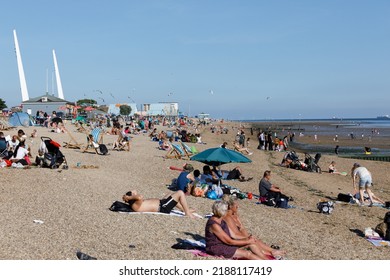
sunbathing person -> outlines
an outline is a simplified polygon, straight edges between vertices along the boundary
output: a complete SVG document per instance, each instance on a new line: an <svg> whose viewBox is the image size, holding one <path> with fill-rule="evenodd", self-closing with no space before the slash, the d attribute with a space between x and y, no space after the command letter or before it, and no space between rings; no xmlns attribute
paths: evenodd
<svg viewBox="0 0 390 280"><path fill-rule="evenodd" d="M191 218L196 218L192 213L193 212L188 206L185 196L184 192L178 191L162 199L152 198L148 199L144 199L142 195L138 194L137 191L133 190L126 193L123 197L123 201L129 204L133 211L138 212L158 212L168 214L176 207L180 210L184 212L187 216Z"/></svg>
<svg viewBox="0 0 390 280"><path fill-rule="evenodd" d="M221 200L225 201L228 205L228 209L227 213L223 219L228 226L232 238L240 240L241 239L249 238L251 236L241 223L238 213L238 206L237 197L228 195L224 195ZM274 257L275 258L279 258L285 254L285 252L277 249L273 249L273 248L267 245L259 239L255 238L256 240L256 244L262 251L265 255Z"/></svg>
<svg viewBox="0 0 390 280"><path fill-rule="evenodd" d="M253 179L254 178L250 177L246 179L245 176L242 175L242 169L239 167L238 166L232 169L231 171L223 170L220 169L220 166L213 166L212 170L219 178L227 180L232 180L236 179L242 182L245 181L249 181Z"/></svg>
<svg viewBox="0 0 390 280"><path fill-rule="evenodd" d="M228 226L224 219L228 210L228 206L226 202L222 201L216 201L212 207L213 215L207 222L205 229L206 251L209 254L217 256L221 256L227 258L233 258L253 260L269 260L274 258L263 253L256 243L256 239L251 236L241 239L233 239Z"/></svg>
<svg viewBox="0 0 390 280"><path fill-rule="evenodd" d="M252 155L253 153L249 151L249 149L244 147L235 141L233 142L234 150L235 150L239 152L244 154L244 153L248 155Z"/></svg>

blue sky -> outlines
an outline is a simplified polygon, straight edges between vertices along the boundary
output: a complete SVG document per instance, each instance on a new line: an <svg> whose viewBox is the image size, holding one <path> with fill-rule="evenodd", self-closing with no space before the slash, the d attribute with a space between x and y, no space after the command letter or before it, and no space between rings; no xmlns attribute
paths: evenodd
<svg viewBox="0 0 390 280"><path fill-rule="evenodd" d="M51 77L54 69L51 49L56 50L65 98L71 102L85 97L93 98L102 103L96 90L103 91L104 104L134 101L139 104L166 101L178 101L181 111L195 115L202 112L210 113L213 117L233 119L361 117L375 117L382 114L390 114L390 1L333 0L323 1L262 1L198 0L178 1L150 1L116 0L110 1L74 0L62 1L21 0L2 3L0 11L0 96L10 106L20 104L21 97L12 30L17 31L30 98L45 94L47 68L49 73L49 92L52 93Z"/></svg>

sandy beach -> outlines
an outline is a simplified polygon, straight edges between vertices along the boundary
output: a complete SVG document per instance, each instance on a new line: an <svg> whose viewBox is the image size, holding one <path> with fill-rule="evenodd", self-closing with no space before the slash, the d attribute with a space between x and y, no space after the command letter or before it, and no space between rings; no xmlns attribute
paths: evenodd
<svg viewBox="0 0 390 280"><path fill-rule="evenodd" d="M184 217L143 214L128 214L116 213L108 210L113 201L120 200L123 194L130 190L137 190L147 198L160 198L169 192L166 186L179 175L179 171L169 170L170 166L182 167L188 160L164 159L166 152L157 149L157 143L150 140L147 134L133 135L131 151L112 151L109 144L109 155L103 156L72 149L60 148L68 162L69 170L53 170L45 168L18 169L6 168L0 169L0 206L2 217L0 221L1 247L0 259L21 260L74 260L78 250L102 260L120 260L135 259L144 260L177 259L192 260L201 259L184 250L175 250L170 247L182 239L204 237L205 219L194 220ZM331 215L319 214L316 205L321 199L335 199L338 193L352 192L352 177L326 173L318 174L284 168L279 166L285 152L256 150L257 142L246 129L247 137L251 137L250 147L252 163L238 164L243 169L246 176L255 177L251 182L230 181L226 183L243 191L258 194L258 184L265 170L270 169L273 175L272 182L281 187L286 194L294 198L292 209L278 209L257 204L255 199L240 200L240 212L243 222L252 234L269 244L276 244L288 252L287 258L294 260L328 260L332 259L355 260L389 260L389 248L374 246L359 235L368 227L375 227L389 210L379 207L360 207L356 205L337 203ZM390 162L360 161L372 172L374 183L373 192L385 201L390 201L390 178L388 173ZM218 146L225 140L231 145L234 139L236 123L224 123L229 129L229 134L214 134L207 126L202 135L202 140L208 144L194 144L199 151ZM48 128L38 127L38 139L28 140L35 158L40 142L40 136L47 136L62 144L70 140L69 135L50 132ZM325 171L332 160L336 160L338 170L349 172L355 160L324 154L318 164ZM212 200L187 196L188 204L202 216L211 212ZM86 135L78 132L72 124L65 125L79 143L86 144ZM118 136L104 135L104 144L113 143ZM202 170L203 163L191 162L195 168ZM77 163L88 166L92 165L97 168L76 168ZM18 130L8 130L5 134L15 135ZM226 164L223 168L232 169L236 164ZM29 136L33 127L23 128ZM42 220L43 224L34 223L34 220ZM157 126L158 130L165 130L166 127Z"/></svg>

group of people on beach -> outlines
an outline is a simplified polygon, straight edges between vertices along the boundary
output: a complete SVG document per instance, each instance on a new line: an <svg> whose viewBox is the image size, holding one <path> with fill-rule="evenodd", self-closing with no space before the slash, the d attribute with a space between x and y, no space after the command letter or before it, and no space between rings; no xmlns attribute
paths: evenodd
<svg viewBox="0 0 390 280"><path fill-rule="evenodd" d="M27 142L28 137L22 129L18 129L17 135L13 135L11 139L6 139L3 132L0 132L0 149L1 159L0 159L2 167L10 166L17 167L25 167L31 165L30 157L32 157L30 145ZM35 137L36 130L32 133L31 137Z"/></svg>
<svg viewBox="0 0 390 280"><path fill-rule="evenodd" d="M270 260L282 258L287 252L281 250L276 246L270 247L259 239L249 234L241 222L238 213L238 204L235 197L224 195L222 199L213 203L212 208L213 215L207 221L205 228L206 252L212 255L228 258L255 260ZM182 211L190 218L196 218L193 210L189 208L185 194L181 189L160 199L156 198L144 199L142 195L133 190L126 193L123 197L123 201L129 204L133 211L140 212L158 212L168 214L176 207Z"/></svg>

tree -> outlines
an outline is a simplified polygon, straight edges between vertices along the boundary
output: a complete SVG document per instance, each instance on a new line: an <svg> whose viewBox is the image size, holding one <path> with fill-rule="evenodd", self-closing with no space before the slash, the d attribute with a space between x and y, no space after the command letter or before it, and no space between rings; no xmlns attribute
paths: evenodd
<svg viewBox="0 0 390 280"><path fill-rule="evenodd" d="M0 98L0 110L7 108L7 106L4 100Z"/></svg>
<svg viewBox="0 0 390 280"><path fill-rule="evenodd" d="M76 101L77 105L82 106L92 106L97 104L97 101L93 99L80 99L82 100L78 100L77 103Z"/></svg>
<svg viewBox="0 0 390 280"><path fill-rule="evenodd" d="M130 114L132 110L132 108L128 105L121 105L120 108L120 115L130 115Z"/></svg>

